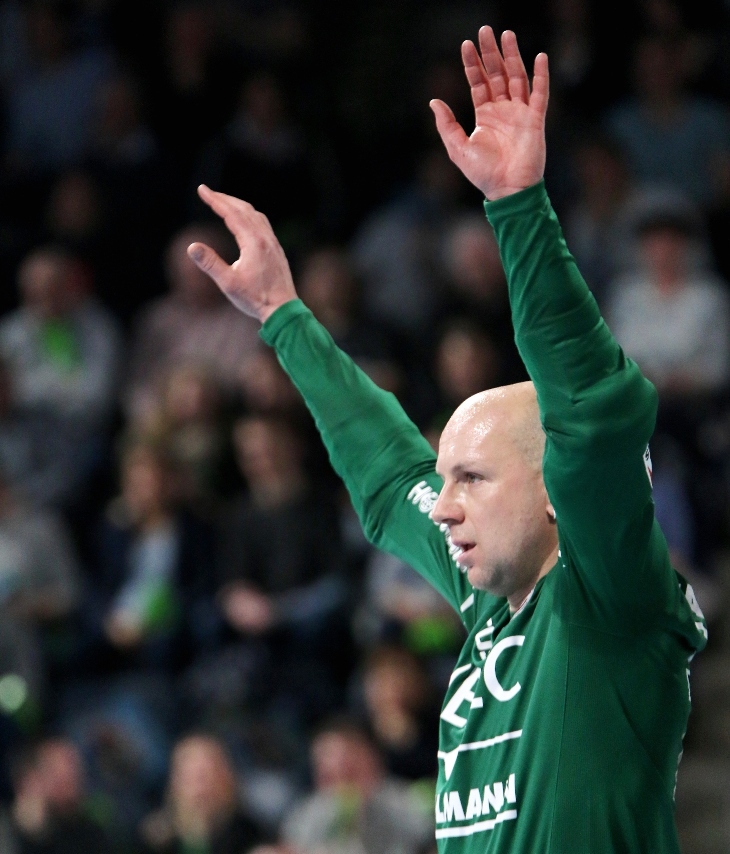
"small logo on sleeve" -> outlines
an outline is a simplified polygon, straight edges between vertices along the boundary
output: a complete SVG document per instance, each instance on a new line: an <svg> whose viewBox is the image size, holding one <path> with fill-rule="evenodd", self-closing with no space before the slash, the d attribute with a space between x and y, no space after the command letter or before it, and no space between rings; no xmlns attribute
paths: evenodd
<svg viewBox="0 0 730 854"><path fill-rule="evenodd" d="M653 487L653 469L649 446L647 445L646 449L643 455L644 464L649 482Z"/></svg>

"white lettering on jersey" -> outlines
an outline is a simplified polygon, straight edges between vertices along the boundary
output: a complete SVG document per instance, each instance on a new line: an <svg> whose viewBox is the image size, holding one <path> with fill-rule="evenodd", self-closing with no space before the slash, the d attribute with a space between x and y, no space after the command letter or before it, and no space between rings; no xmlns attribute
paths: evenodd
<svg viewBox="0 0 730 854"><path fill-rule="evenodd" d="M520 683L516 682L510 689L506 690L503 688L496 676L496 664L498 659L505 649L515 646L522 646L526 637L519 634L501 639L491 650L485 661L484 670L484 680L487 687L490 692L495 698L501 702L506 702L510 700L520 691L521 687Z"/></svg>
<svg viewBox="0 0 730 854"><path fill-rule="evenodd" d="M479 789L470 789L469 798L466 812L465 819L468 820L481 816L482 810L482 800Z"/></svg>
<svg viewBox="0 0 730 854"><path fill-rule="evenodd" d="M471 607L474 605L475 599L474 593L471 593L463 603L460 607L460 612L463 613L467 611Z"/></svg>
<svg viewBox="0 0 730 854"><path fill-rule="evenodd" d="M444 775L447 782L450 778L459 753L463 752L486 749L493 746L510 740L519 739L522 734L522 730L511 731L486 740L461 744L449 751L438 751L438 758L444 760Z"/></svg>
<svg viewBox="0 0 730 854"><path fill-rule="evenodd" d="M439 494L429 486L425 480L422 480L412 487L407 495L407 500L417 507L420 512L430 517L435 505ZM439 524L434 522L444 535L451 558L456 563L458 558L462 551L460 547L454 545L447 525L443 523ZM466 573L467 567L459 567L461 572Z"/></svg>
<svg viewBox="0 0 730 854"><path fill-rule="evenodd" d="M492 638L494 628L491 617L487 623L486 628L477 633L475 637L475 645L479 651L479 654L482 660L485 660L487 656L487 651L491 649L493 645Z"/></svg>
<svg viewBox="0 0 730 854"><path fill-rule="evenodd" d="M708 635L707 629L705 623L705 618L697 600L693 589L691 585L687 584L685 595L690 608L694 615L699 618L695 623L695 625L699 632L707 639Z"/></svg>
<svg viewBox="0 0 730 854"><path fill-rule="evenodd" d="M466 826L436 829L436 838L459 837L469 836L479 832L492 829L497 824L517 817L515 775L513 772L505 782L498 781L484 787L482 796L478 788L472 788L465 799L467 803L466 813L463 808L463 800L459 792L454 790L436 794L435 813L436 823L441 824L453 821L467 821L492 815L489 819L475 822ZM513 808L506 810L502 809L507 805Z"/></svg>
<svg viewBox="0 0 730 854"><path fill-rule="evenodd" d="M475 644L484 663L483 669L475 666L464 679L448 701L441 713L441 718L448 723L460 728L466 725L468 719L459 713L464 703L468 703L470 709L483 708L484 699L476 694L474 689L482 672L486 687L492 696L500 702L508 702L521 690L521 684L517 681L508 689L501 685L496 674L497 661L504 651L511 647L522 647L526 636L516 635L504 638L494 645L492 639L494 627L490 618L485 628L475 635ZM470 669L471 665L467 664L456 668L452 674L449 684L453 682L456 678Z"/></svg>
<svg viewBox="0 0 730 854"><path fill-rule="evenodd" d="M477 698L473 690L472 690L478 681L482 668L476 667L464 680L455 692L443 710L440 717L447 722L457 727L462 727L467 723L467 719L457 713L464 702L468 702L471 707L475 700L483 698Z"/></svg>

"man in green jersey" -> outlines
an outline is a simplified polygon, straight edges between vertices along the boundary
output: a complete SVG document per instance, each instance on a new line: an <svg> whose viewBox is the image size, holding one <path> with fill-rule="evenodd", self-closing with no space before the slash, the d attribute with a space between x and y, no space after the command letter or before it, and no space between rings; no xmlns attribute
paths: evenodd
<svg viewBox="0 0 730 854"><path fill-rule="evenodd" d="M443 432L437 459L392 396L376 388L340 351L296 296L287 261L264 216L243 202L202 187L200 196L222 217L238 241L241 258L229 267L202 244L191 245L190 254L239 308L263 321L262 333L305 398L372 542L413 564L459 612L468 633L441 710L439 764L435 814L439 851L466 854L678 854L672 795L689 708L688 663L706 641L705 623L690 587L670 567L666 543L654 518L647 444L654 427L657 393L615 343L568 251L543 186L548 78L547 56L537 56L531 86L513 34L505 31L499 48L490 27L479 33L479 49L467 41L461 50L476 112L476 129L468 137L443 102L432 102L439 132L453 161L484 194L508 279L516 341L533 383L488 391L462 403Z"/></svg>

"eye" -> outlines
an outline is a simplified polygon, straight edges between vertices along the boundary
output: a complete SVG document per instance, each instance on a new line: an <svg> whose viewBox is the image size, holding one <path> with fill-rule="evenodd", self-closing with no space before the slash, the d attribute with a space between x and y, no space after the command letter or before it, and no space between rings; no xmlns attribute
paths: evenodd
<svg viewBox="0 0 730 854"><path fill-rule="evenodd" d="M463 475L464 481L468 484L473 484L478 482L482 480L480 476L472 472L468 472Z"/></svg>

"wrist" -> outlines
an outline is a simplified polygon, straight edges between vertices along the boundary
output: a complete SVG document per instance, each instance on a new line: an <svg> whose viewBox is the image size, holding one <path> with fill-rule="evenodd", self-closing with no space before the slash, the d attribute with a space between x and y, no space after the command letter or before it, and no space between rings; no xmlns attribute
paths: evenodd
<svg viewBox="0 0 730 854"><path fill-rule="evenodd" d="M297 300L296 296L288 298L262 306L258 314L259 321L263 324L267 321L269 317L275 313L279 308L288 303Z"/></svg>
<svg viewBox="0 0 730 854"><path fill-rule="evenodd" d="M495 201L520 192L539 182L535 182L532 184L522 186L506 187L502 187L484 193L485 199L489 202Z"/></svg>

